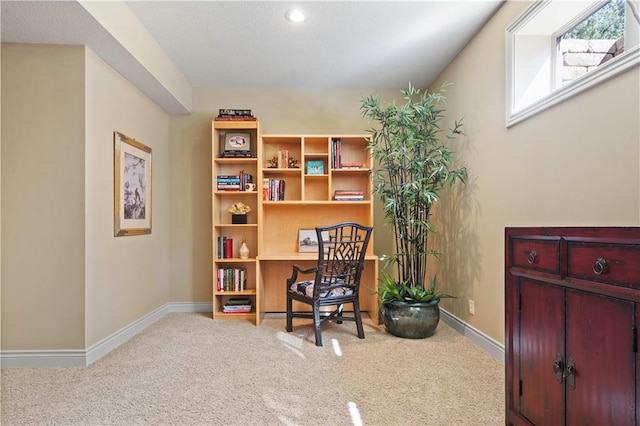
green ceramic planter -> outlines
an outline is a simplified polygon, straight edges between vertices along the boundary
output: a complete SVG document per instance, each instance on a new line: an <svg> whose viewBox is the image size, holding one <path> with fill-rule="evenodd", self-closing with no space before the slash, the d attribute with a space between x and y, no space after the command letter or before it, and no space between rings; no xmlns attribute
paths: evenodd
<svg viewBox="0 0 640 426"><path fill-rule="evenodd" d="M422 303L390 302L383 304L381 314L388 333L401 338L418 339L429 337L435 332L440 320L439 300L435 300L427 303Z"/></svg>

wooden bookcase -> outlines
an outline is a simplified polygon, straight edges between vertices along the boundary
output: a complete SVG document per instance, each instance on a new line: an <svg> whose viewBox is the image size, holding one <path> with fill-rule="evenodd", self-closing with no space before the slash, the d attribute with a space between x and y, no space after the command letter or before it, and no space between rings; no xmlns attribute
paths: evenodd
<svg viewBox="0 0 640 426"><path fill-rule="evenodd" d="M252 174L253 182L257 184L259 174L257 154L260 131L258 121L213 121L212 126L212 219L213 233L212 237L213 251L213 319L224 318L244 319L257 323L256 312L260 312L260 294L256 279L258 244L258 191L234 190L218 190L217 180L218 176L235 176L242 172ZM226 135L232 133L249 133L252 157L246 158L222 158ZM243 269L245 273L245 289L240 291L222 290L218 288L218 273L219 269ZM230 297L249 297L252 302L252 311L248 313L223 313L224 306ZM232 224L232 214L228 211L229 207L239 201L251 208L247 215L246 224ZM224 257L224 251L219 248L218 240L221 236L232 240L231 257ZM249 259L240 259L239 249L244 239L249 249Z"/></svg>
<svg viewBox="0 0 640 426"><path fill-rule="evenodd" d="M313 229L317 226L349 221L373 226L373 208L371 174L373 161L366 149L368 135L260 135L258 122L225 122L213 121L213 172L214 318L233 318L248 319L259 325L265 312L284 312L286 303L285 282L291 273L293 263L312 268L317 260L317 253L298 252L299 229ZM215 271L225 265L243 265L247 270L247 290L243 293L253 298L254 311L250 315L224 314L221 309L228 298L238 293L218 292ZM222 159L218 157L225 133L228 129L256 132L256 159ZM371 293L378 283L378 259L373 252L373 236L368 248L367 263L363 274L360 305L377 325L377 296ZM216 191L216 175L237 173L241 168L253 174L257 189L255 193L233 193ZM247 262L239 259L217 259L217 238L225 233L231 236L236 250L236 238L246 240L250 250L250 258ZM239 200L251 206L247 225L231 225L227 207ZM263 185L270 181L286 182L279 201L273 201L263 194ZM363 200L334 201L335 191L361 192ZM336 139L340 140L340 162L335 162L333 144ZM307 170L308 161L322 162L322 169ZM283 158L283 152L296 161L290 163ZM302 304L293 309L307 309Z"/></svg>

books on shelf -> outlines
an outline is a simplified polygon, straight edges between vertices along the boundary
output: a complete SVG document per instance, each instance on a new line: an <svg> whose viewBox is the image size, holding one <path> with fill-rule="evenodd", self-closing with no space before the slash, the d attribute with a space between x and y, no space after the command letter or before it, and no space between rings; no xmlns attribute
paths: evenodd
<svg viewBox="0 0 640 426"><path fill-rule="evenodd" d="M224 292L242 291L246 290L246 270L243 268L218 268L216 278L217 286L217 291Z"/></svg>
<svg viewBox="0 0 640 426"><path fill-rule="evenodd" d="M244 119L246 120L251 119L255 119L251 109L232 109L226 108L228 109L219 109L219 113L216 119Z"/></svg>
<svg viewBox="0 0 640 426"><path fill-rule="evenodd" d="M226 303L223 308L223 313L247 313L251 312L252 302L251 298L246 297L229 298L229 299Z"/></svg>
<svg viewBox="0 0 640 426"><path fill-rule="evenodd" d="M217 258L222 259L233 258L233 239L225 236L219 236L217 240Z"/></svg>
<svg viewBox="0 0 640 426"><path fill-rule="evenodd" d="M342 162L340 168L343 169L362 169L364 164L360 163L346 162Z"/></svg>
<svg viewBox="0 0 640 426"><path fill-rule="evenodd" d="M286 149L282 149L278 151L277 158L277 164L278 168L288 168L289 160L289 151Z"/></svg>
<svg viewBox="0 0 640 426"><path fill-rule="evenodd" d="M331 167L334 169L360 169L364 168L364 164L357 162L349 162L343 161L342 138L331 138Z"/></svg>
<svg viewBox="0 0 640 426"><path fill-rule="evenodd" d="M342 143L341 138L331 138L331 167L335 169L341 168L342 160L341 155L342 147Z"/></svg>
<svg viewBox="0 0 640 426"><path fill-rule="evenodd" d="M215 121L257 121L257 117L241 116L219 116L214 118Z"/></svg>
<svg viewBox="0 0 640 426"><path fill-rule="evenodd" d="M263 201L285 201L285 180L277 179L263 178Z"/></svg>
<svg viewBox="0 0 640 426"><path fill-rule="evenodd" d="M218 175L216 178L216 186L218 191L245 191L248 183L253 183L253 175L243 170L241 170L238 175Z"/></svg>
<svg viewBox="0 0 640 426"><path fill-rule="evenodd" d="M224 150L221 155L221 158L254 158L254 154L250 151L242 151L228 150Z"/></svg>
<svg viewBox="0 0 640 426"><path fill-rule="evenodd" d="M334 193L334 200L339 201L364 201L364 190L335 190Z"/></svg>

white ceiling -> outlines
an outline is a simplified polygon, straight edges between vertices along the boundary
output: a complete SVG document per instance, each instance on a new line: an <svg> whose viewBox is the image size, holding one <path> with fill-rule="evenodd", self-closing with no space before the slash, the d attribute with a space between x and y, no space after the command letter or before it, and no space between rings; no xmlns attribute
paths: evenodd
<svg viewBox="0 0 640 426"><path fill-rule="evenodd" d="M319 1L125 1L125 3L192 87L271 87L294 88L405 88L409 82L419 87L426 87L456 55L502 4L502 0L444 1ZM124 46L85 9L82 1L1 1L1 36L3 42L73 44L84 44L136 85L145 93L171 113L185 113L184 109L172 104L171 95L137 59L130 49ZM308 14L307 22L294 24L283 19L285 11L295 5L301 6Z"/></svg>

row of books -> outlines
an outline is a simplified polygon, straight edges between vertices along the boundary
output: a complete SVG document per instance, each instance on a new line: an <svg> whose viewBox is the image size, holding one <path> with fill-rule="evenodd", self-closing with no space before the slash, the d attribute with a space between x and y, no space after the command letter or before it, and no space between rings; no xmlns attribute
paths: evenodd
<svg viewBox="0 0 640 426"><path fill-rule="evenodd" d="M252 302L251 298L239 297L229 298L229 299L226 303L223 308L223 313L247 313L251 312Z"/></svg>
<svg viewBox="0 0 640 426"><path fill-rule="evenodd" d="M276 179L264 178L263 180L262 197L263 201L285 201L285 181L281 179Z"/></svg>
<svg viewBox="0 0 640 426"><path fill-rule="evenodd" d="M332 168L336 169L341 167L342 159L342 140L339 138L331 138L331 160Z"/></svg>
<svg viewBox="0 0 640 426"><path fill-rule="evenodd" d="M217 291L223 292L228 291L244 291L246 288L246 270L243 268L219 268L217 271Z"/></svg>
<svg viewBox="0 0 640 426"><path fill-rule="evenodd" d="M335 190L333 199L337 201L364 201L364 190Z"/></svg>
<svg viewBox="0 0 640 426"><path fill-rule="evenodd" d="M216 178L216 186L218 191L245 191L248 183L253 183L253 175L242 170L241 170L238 175L218 175Z"/></svg>
<svg viewBox="0 0 640 426"><path fill-rule="evenodd" d="M233 258L233 239L225 236L217 236L217 258L222 259Z"/></svg>
<svg viewBox="0 0 640 426"><path fill-rule="evenodd" d="M341 138L331 138L331 164L333 169L359 169L363 168L363 164L355 162L347 162L343 161L342 148L342 142Z"/></svg>

